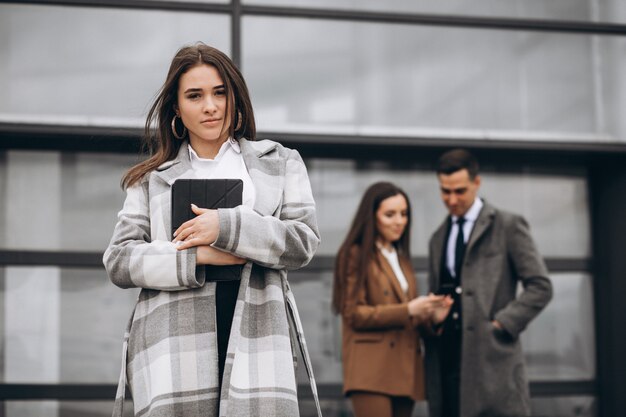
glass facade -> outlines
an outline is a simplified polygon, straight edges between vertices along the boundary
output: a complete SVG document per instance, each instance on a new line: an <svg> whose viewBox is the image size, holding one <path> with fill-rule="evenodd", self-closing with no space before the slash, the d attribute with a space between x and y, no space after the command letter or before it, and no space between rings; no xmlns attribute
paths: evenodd
<svg viewBox="0 0 626 417"><path fill-rule="evenodd" d="M622 80L624 37L384 23L246 15L245 6L305 7L357 11L626 23L626 7L618 0L489 1L418 1L242 0L241 33L231 34L232 13L191 11L186 3L229 4L226 0L206 2L181 2L181 10L142 8L141 1L132 8L0 4L0 136L4 124L110 128L141 127L150 103L164 79L170 59L180 46L201 40L228 53L240 45L242 69L252 96L259 130L283 135L309 133L349 139L357 150L361 137L480 141L538 146L545 141L572 144L618 144L626 142L626 81ZM79 268L66 266L75 252L98 256L106 249L125 196L119 185L122 174L141 158L136 154L65 149L51 151L0 148L0 255L17 252L35 257L39 250L60 260L49 265L0 264L0 384L39 384L62 385L117 384L122 337L138 291L114 288L99 262ZM555 298L521 336L531 382L549 387L532 398L533 416L598 416L598 392L565 392L569 383L595 384L598 378L594 294L599 279L587 265L593 264L593 230L589 171L583 162L564 163L550 166L530 158L513 166L495 159L483 166L481 196L497 207L524 215L541 253L556 270L551 270ZM352 416L350 403L341 397L341 322L331 311L332 263L365 188L377 181L392 181L408 192L412 207L412 255L421 262L426 258L428 238L446 216L431 163L425 163L418 145L400 161L387 157L337 157L328 145L313 158L304 154L317 207L322 243L311 266L289 274L303 322L326 416ZM9 400L0 403L0 416L109 416L113 400ZM307 391L301 392L303 417L315 413ZM426 273L421 263L416 269L420 292L427 293ZM417 405L414 416L427 416L425 402ZM299 367L299 382L305 387L307 378Z"/></svg>
<svg viewBox="0 0 626 417"><path fill-rule="evenodd" d="M41 123L118 126L142 126L151 100L165 79L169 63L179 47L201 40L227 52L230 50L230 21L227 15L139 10L0 4L0 87L3 93L0 98L0 121L11 121Z"/></svg>
<svg viewBox="0 0 626 417"><path fill-rule="evenodd" d="M363 23L353 23L307 19L246 17L243 24L243 64L255 103L260 128L271 131L335 132L339 134L444 137L459 137L510 140L543 140L612 142L623 138L623 121L612 111L623 108L622 81L612 75L607 61L624 61L614 44L623 42L581 35Z"/></svg>
<svg viewBox="0 0 626 417"><path fill-rule="evenodd" d="M399 168L393 161L385 161L358 163L354 160L324 159L306 160L317 208L323 240L317 254L334 256L345 236L346 229L355 213L361 197L369 185L379 181L390 181L403 188L408 194L412 208L412 255L427 256L428 239L445 218L446 212L439 195L438 182L434 173L419 166ZM483 172L480 195L495 206L518 213L524 216L530 224L534 238L542 254L549 257L583 258L590 257L590 231L587 182L584 170L563 172L556 169L549 173L529 167L523 167L516 172L500 170ZM560 195L558 199L550 198L556 194Z"/></svg>

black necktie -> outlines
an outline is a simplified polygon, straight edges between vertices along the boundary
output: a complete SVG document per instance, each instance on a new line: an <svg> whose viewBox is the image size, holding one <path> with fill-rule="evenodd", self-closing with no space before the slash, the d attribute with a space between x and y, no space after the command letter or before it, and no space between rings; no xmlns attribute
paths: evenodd
<svg viewBox="0 0 626 417"><path fill-rule="evenodd" d="M455 247L455 270L456 278L460 279L461 274L461 269L466 246L464 237L463 228L463 224L465 223L465 219L462 217L457 218L458 232Z"/></svg>

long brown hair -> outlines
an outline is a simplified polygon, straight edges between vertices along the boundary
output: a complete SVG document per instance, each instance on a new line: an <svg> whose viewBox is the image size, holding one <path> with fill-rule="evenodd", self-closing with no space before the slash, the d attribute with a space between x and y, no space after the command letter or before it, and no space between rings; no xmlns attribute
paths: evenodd
<svg viewBox="0 0 626 417"><path fill-rule="evenodd" d="M343 312L346 297L355 296L357 291L363 286L366 279L369 265L372 260L377 260L377 254L376 239L378 235L376 223L376 214L383 200L401 194L407 201L407 223L403 233L397 241L393 243L399 256L410 259L410 241L411 211L409 198L403 190L390 182L379 182L370 186L364 193L348 233L340 248L336 258L334 276L332 305L334 313L338 314ZM355 288L355 294L345 294L347 277L353 274L357 277L357 284ZM350 261L351 251L356 245L359 249L359 259ZM349 270L351 265L353 269Z"/></svg>
<svg viewBox="0 0 626 417"><path fill-rule="evenodd" d="M229 135L236 139L244 137L249 140L256 140L256 130L254 116L248 89L241 73L229 57L219 50L200 42L193 45L183 47L178 50L171 63L166 79L148 113L145 125L142 141L142 148L151 155L148 159L132 167L122 178L122 187L126 188L132 185L163 163L175 158L183 141L175 138L172 133L171 124L174 117L180 77L194 67L200 65L210 65L215 67L223 81L227 99L226 112L230 114L231 125L223 127L229 130ZM184 129L177 127L179 132Z"/></svg>

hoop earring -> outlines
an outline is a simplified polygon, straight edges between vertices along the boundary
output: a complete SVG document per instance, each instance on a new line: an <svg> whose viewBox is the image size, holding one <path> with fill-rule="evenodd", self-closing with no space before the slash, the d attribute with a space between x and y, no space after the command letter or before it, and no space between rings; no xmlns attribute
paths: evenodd
<svg viewBox="0 0 626 417"><path fill-rule="evenodd" d="M175 122L178 117L180 116L176 115L172 118L171 126L172 132L175 138L181 140L184 138L187 132L187 128L183 125L183 131L181 135L178 135L176 129Z"/></svg>

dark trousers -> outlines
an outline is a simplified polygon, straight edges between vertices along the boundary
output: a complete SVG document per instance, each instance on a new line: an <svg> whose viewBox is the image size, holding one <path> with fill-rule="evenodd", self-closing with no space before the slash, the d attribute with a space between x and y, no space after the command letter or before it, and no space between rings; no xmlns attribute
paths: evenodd
<svg viewBox="0 0 626 417"><path fill-rule="evenodd" d="M441 385L442 401L442 417L458 417L460 409L460 384L461 338L461 333L460 329L449 328L444 330L441 341L440 358Z"/></svg>
<svg viewBox="0 0 626 417"><path fill-rule="evenodd" d="M240 280L234 281L220 281L216 282L216 313L217 335L218 358L219 376L219 383L221 387L227 353L227 349L237 297L240 285Z"/></svg>

